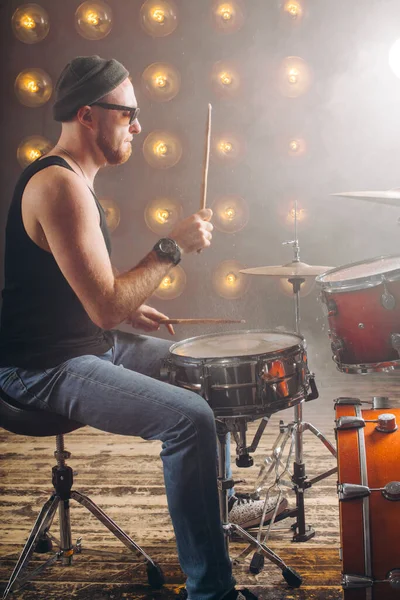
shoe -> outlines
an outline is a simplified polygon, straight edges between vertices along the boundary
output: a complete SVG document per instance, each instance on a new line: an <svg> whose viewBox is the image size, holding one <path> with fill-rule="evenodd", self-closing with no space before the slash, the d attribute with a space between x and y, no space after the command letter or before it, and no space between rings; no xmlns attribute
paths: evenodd
<svg viewBox="0 0 400 600"><path fill-rule="evenodd" d="M234 588L226 594L221 597L220 600L258 600L258 597L249 590L247 588L243 588L239 590ZM178 593L175 597L175 600L187 600L188 596L186 588L181 588Z"/></svg>
<svg viewBox="0 0 400 600"><path fill-rule="evenodd" d="M229 522L238 525L244 529L260 525L263 513L265 500L260 499L249 494L237 493L229 499L229 511L228 516ZM278 496L268 498L264 524L270 521L273 515L278 498ZM280 515L288 507L288 502L286 498L282 498L279 504L276 516Z"/></svg>

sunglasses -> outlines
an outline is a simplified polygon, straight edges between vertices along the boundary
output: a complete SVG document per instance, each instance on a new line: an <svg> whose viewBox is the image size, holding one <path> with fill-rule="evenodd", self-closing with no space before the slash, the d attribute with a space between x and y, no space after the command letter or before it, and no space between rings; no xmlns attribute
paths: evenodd
<svg viewBox="0 0 400 600"><path fill-rule="evenodd" d="M99 102L95 102L90 105L93 106L98 106L104 109L113 110L118 110L128 112L130 113L129 122L129 126L139 117L140 108L136 107L129 107L122 105L107 103Z"/></svg>

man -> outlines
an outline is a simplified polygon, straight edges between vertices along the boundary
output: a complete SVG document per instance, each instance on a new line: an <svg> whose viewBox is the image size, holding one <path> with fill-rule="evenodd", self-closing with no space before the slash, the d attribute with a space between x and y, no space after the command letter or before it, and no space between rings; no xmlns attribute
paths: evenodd
<svg viewBox="0 0 400 600"><path fill-rule="evenodd" d="M169 509L174 527L181 566L187 577L187 591L190 600L235 600L238 595L225 546L219 514L216 475L215 418L207 403L198 395L157 380L161 361L167 354L170 343L164 340L113 331L122 321L149 332L158 330L165 315L145 304L169 270L180 261L181 255L209 248L212 236L211 209L202 210L178 223L168 238L160 240L138 264L127 272L117 275L110 262L110 241L103 211L93 191L94 178L100 168L124 163L130 157L133 136L141 132L135 95L126 70L118 61L92 57L77 57L65 67L56 86L55 119L62 123L62 135L51 153L27 167L18 181L9 213L6 238L5 282L0 333L0 385L10 396L27 405L59 413L72 419L111 433L161 440L165 482Z"/></svg>

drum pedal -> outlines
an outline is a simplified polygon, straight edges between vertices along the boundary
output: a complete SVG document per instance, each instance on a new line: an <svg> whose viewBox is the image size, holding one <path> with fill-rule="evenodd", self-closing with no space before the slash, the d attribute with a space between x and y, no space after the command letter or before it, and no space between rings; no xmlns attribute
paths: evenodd
<svg viewBox="0 0 400 600"><path fill-rule="evenodd" d="M246 468L253 466L254 462L253 458L248 454L244 454L239 456L236 458L236 463L237 467Z"/></svg>

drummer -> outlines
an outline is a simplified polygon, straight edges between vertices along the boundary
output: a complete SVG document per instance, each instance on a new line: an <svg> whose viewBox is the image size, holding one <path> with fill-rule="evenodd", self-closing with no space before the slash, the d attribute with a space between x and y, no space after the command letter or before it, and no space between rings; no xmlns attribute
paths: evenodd
<svg viewBox="0 0 400 600"><path fill-rule="evenodd" d="M165 315L145 304L167 273L184 255L208 248L212 238L211 210L204 209L178 223L168 238L159 240L140 262L124 273L116 274L110 261L111 245L104 214L93 189L95 176L102 167L126 163L131 154L133 137L141 132L136 98L126 68L119 61L92 56L75 58L63 70L57 84L53 118L62 124L61 136L52 151L26 168L17 182L9 213L6 233L5 278L0 331L0 384L3 390L20 403L59 414L107 432L162 441L162 457L169 510L174 527L181 566L187 577L187 590L190 600L255 598L248 590L236 590L219 515L216 473L216 439L214 414L203 398L196 394L157 380L160 364L170 348L170 341L118 331L114 328L127 321L135 328L150 333L158 330ZM260 522L264 502L241 498L238 494L230 499L230 519L246 526Z"/></svg>

